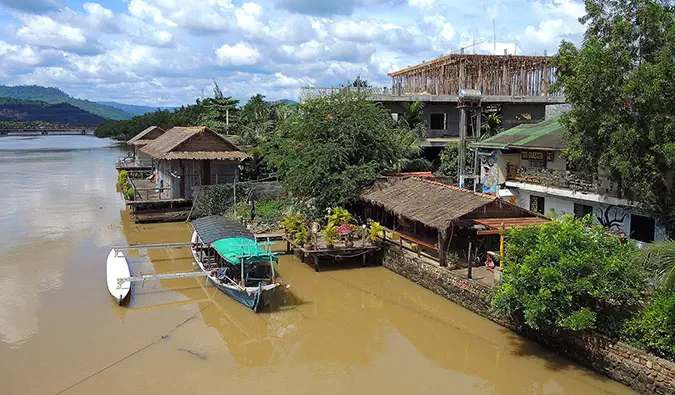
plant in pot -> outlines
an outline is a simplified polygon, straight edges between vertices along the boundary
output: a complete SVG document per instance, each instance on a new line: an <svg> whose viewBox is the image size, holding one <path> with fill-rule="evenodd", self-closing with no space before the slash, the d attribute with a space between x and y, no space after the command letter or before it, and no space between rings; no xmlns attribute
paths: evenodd
<svg viewBox="0 0 675 395"><path fill-rule="evenodd" d="M370 241L374 244L378 242L378 237L383 237L383 233L385 229L379 222L375 221L374 221L372 222L371 222L369 227L368 234Z"/></svg>
<svg viewBox="0 0 675 395"><path fill-rule="evenodd" d="M340 235L339 234L336 226L330 223L329 223L323 231L323 238L327 248L333 248L335 243L338 239Z"/></svg>
<svg viewBox="0 0 675 395"><path fill-rule="evenodd" d="M311 243L311 235L309 229L303 224L301 228L295 233L294 240L295 243L302 246L306 249L312 249L315 247Z"/></svg>
<svg viewBox="0 0 675 395"><path fill-rule="evenodd" d="M352 226L347 223L343 224L336 229L338 233L345 243L345 247L350 248L351 248L355 245L351 239L351 235L352 237L353 230Z"/></svg>
<svg viewBox="0 0 675 395"><path fill-rule="evenodd" d="M295 239L296 235L304 226L304 217L301 213L297 213L286 216L280 223L280 225L286 234L288 236Z"/></svg>
<svg viewBox="0 0 675 395"><path fill-rule="evenodd" d="M328 219L328 224L332 224L334 226L338 227L342 224L348 223L353 223L354 219L352 215L346 209L339 207L335 207L330 209L327 217Z"/></svg>

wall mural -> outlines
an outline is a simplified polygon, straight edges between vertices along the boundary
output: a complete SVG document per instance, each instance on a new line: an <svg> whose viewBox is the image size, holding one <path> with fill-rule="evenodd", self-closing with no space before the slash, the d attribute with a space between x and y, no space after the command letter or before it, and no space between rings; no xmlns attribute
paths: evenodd
<svg viewBox="0 0 675 395"><path fill-rule="evenodd" d="M498 151L494 151L488 156L481 156L480 161L481 176L480 181L482 185L482 192L488 194L496 194L499 181L498 156Z"/></svg>
<svg viewBox="0 0 675 395"><path fill-rule="evenodd" d="M622 208L618 206L614 205L610 205L603 208L598 208L599 215L595 215L599 223L604 226L611 230L620 231L626 231L624 222L630 215Z"/></svg>

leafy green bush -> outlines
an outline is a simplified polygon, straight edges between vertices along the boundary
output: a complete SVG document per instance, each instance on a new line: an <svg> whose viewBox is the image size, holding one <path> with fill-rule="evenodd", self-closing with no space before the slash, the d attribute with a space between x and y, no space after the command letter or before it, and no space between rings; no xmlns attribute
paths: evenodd
<svg viewBox="0 0 675 395"><path fill-rule="evenodd" d="M509 230L506 234L506 248L502 282L496 286L491 300L493 312L499 315L519 319L532 328L552 331L563 330L578 331L596 328L609 335L615 335L628 313L639 306L640 296L645 284L642 270L628 259L633 249L632 245L621 245L618 237L608 234L605 228L592 224L590 216L580 221L566 215L560 219L540 226Z"/></svg>
<svg viewBox="0 0 675 395"><path fill-rule="evenodd" d="M135 192L133 188L129 185L128 185L124 192L125 195L128 200L134 200L135 198Z"/></svg>
<svg viewBox="0 0 675 395"><path fill-rule="evenodd" d="M327 245L333 245L338 241L339 235L337 229L337 227L331 223L328 223L326 227L322 232L324 236L324 240Z"/></svg>
<svg viewBox="0 0 675 395"><path fill-rule="evenodd" d="M336 227L346 223L353 223L354 219L352 215L346 209L339 207L334 207L329 209L329 213L327 217L328 219L328 223Z"/></svg>
<svg viewBox="0 0 675 395"><path fill-rule="evenodd" d="M285 232L290 235L294 235L301 230L304 226L305 219L303 215L299 213L295 213L285 217L281 222L280 225Z"/></svg>
<svg viewBox="0 0 675 395"><path fill-rule="evenodd" d="M127 183L128 179L128 172L125 170L121 170L118 175L118 177L117 181L120 186L124 186Z"/></svg>
<svg viewBox="0 0 675 395"><path fill-rule="evenodd" d="M655 294L647 307L643 310L634 318L626 322L624 330L624 339L633 344L657 355L674 360L675 356L675 292L665 291L660 291Z"/></svg>
<svg viewBox="0 0 675 395"><path fill-rule="evenodd" d="M377 237L381 237L384 235L382 234L385 229L386 228L379 223L380 222L374 221L372 222L371 222L368 230L369 232L369 239L372 241L376 241Z"/></svg>

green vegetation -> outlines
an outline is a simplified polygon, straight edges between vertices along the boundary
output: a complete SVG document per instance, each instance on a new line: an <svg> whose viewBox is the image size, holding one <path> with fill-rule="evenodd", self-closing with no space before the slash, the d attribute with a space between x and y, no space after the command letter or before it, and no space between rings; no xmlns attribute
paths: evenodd
<svg viewBox="0 0 675 395"><path fill-rule="evenodd" d="M356 200L362 187L371 182L381 173L394 168L397 163L411 155L410 146L402 136L409 132L399 126L383 108L357 94L335 94L324 98L311 100L299 105L298 109L279 122L273 135L261 146L261 152L269 162L276 167L278 176L289 192L312 199L318 213L329 207L347 204ZM417 148L420 142L416 139Z"/></svg>
<svg viewBox="0 0 675 395"><path fill-rule="evenodd" d="M337 242L339 238L339 234L337 230L337 226L336 226L332 223L329 222L326 226L322 232L324 241L325 242L327 246L332 246Z"/></svg>
<svg viewBox="0 0 675 395"><path fill-rule="evenodd" d="M658 285L669 291L675 291L675 241L671 240L670 241L651 243L636 251L633 257L633 264L644 267Z"/></svg>
<svg viewBox="0 0 675 395"><path fill-rule="evenodd" d="M70 105L105 119L119 120L131 118L131 114L125 112L119 109L109 106L90 101L73 98L64 92L56 88L50 87L34 86L12 86L0 85L0 98L6 98L17 99L23 101L39 101L54 104L66 103ZM68 123L63 121L57 121L55 122Z"/></svg>
<svg viewBox="0 0 675 395"><path fill-rule="evenodd" d="M368 233L370 241L376 241L378 237L383 237L383 233L385 229L380 223L376 221L372 221L370 224L369 229L369 233Z"/></svg>
<svg viewBox="0 0 675 395"><path fill-rule="evenodd" d="M493 311L498 315L511 317L522 321L531 328L552 331L564 330L577 331L596 329L610 335L616 335L621 329L622 321L638 308L645 285L644 275L640 267L631 263L632 245L621 245L618 237L607 233L606 229L598 225L592 225L592 219L589 215L581 221L567 216L541 226L509 230L506 234L506 248L502 281L496 288L491 302Z"/></svg>
<svg viewBox="0 0 675 395"><path fill-rule="evenodd" d="M121 191L128 200L134 200L135 196L135 192L129 180L128 172L125 170L121 170L118 175L117 183Z"/></svg>
<svg viewBox="0 0 675 395"><path fill-rule="evenodd" d="M675 237L675 157L675 108L668 98L675 97L675 8L668 2L657 0L631 0L623 1L587 0L586 5L587 15L580 20L588 26L582 46L577 49L571 42L563 42L557 55L558 73L558 87L563 88L567 100L573 105L571 111L561 117L566 129L567 157L576 170L595 177L600 169L605 169L624 197L638 202L665 225L671 237Z"/></svg>
<svg viewBox="0 0 675 395"><path fill-rule="evenodd" d="M675 360L675 321L675 293L668 291L662 291L655 294L645 309L639 312L637 316L627 322L625 326L623 339L637 346L662 357Z"/></svg>
<svg viewBox="0 0 675 395"><path fill-rule="evenodd" d="M28 126L34 122L39 122L46 125L53 124L85 126L94 126L103 122L104 118L93 114L67 103L50 104L38 101L21 101L13 99L0 99L0 121L6 121L13 122L20 125L19 128Z"/></svg>

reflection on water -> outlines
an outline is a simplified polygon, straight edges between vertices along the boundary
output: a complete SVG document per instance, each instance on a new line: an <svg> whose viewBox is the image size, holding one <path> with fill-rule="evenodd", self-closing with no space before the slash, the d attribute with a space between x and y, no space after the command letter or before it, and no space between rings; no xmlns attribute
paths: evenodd
<svg viewBox="0 0 675 395"><path fill-rule="evenodd" d="M291 284L292 306L273 313L255 314L229 298L202 279L178 279L149 282L135 286L129 307L118 307L107 294L104 281L105 259L111 245L185 242L190 238L190 224L133 224L115 190L114 162L121 149L108 141L79 136L48 137L28 139L0 138L0 178L10 186L0 197L0 317L0 363L3 367L2 394L53 394L65 389L67 394L118 393L121 388L133 393L184 394L202 392L353 393L558 394L627 394L631 390L580 368L443 299L382 268L362 268L317 272L289 256L282 256L277 269L284 281ZM196 267L187 248L129 252L133 272L145 274L192 270Z"/></svg>

